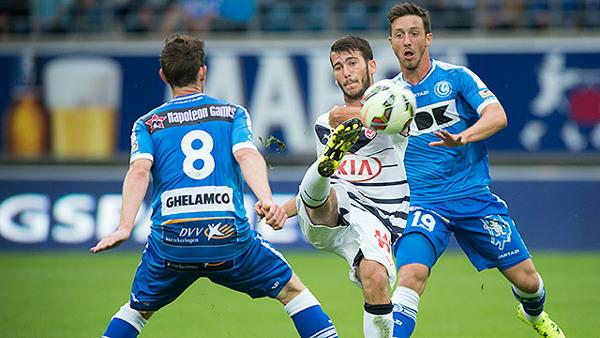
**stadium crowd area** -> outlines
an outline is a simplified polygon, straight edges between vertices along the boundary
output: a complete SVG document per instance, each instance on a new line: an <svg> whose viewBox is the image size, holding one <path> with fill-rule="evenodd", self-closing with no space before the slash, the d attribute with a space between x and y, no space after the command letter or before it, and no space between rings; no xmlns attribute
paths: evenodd
<svg viewBox="0 0 600 338"><path fill-rule="evenodd" d="M260 32L289 32L316 33L332 31L378 31L387 29L386 10L399 1L379 0L359 1L337 0L307 1L301 0L2 0L0 4L0 38L28 35L50 35L109 34L116 35L166 33L177 31L198 32L240 32L250 34ZM600 28L600 0L416 0L419 4L431 10L433 18L433 29L453 31L485 33L529 30L534 31L569 31L592 30Z"/></svg>

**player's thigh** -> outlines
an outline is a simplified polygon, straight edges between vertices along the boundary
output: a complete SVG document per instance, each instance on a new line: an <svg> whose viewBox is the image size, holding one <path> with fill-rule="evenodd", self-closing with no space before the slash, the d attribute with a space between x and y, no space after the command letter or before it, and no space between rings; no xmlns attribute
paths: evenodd
<svg viewBox="0 0 600 338"><path fill-rule="evenodd" d="M130 307L139 311L156 311L175 300L180 295L198 278L198 274L194 272L188 272L178 271L167 267L165 261L159 258L148 245L144 252L133 281L130 296Z"/></svg>
<svg viewBox="0 0 600 338"><path fill-rule="evenodd" d="M396 242L394 246L394 251L396 259L396 267L399 268L408 264L421 264L426 266L431 269L435 264L448 245L451 233L448 220L433 210L421 207L411 207L407 220L406 227L401 237Z"/></svg>
<svg viewBox="0 0 600 338"><path fill-rule="evenodd" d="M291 279L293 273L291 267L280 252L275 249L272 245L258 234L256 234L250 246L244 253L233 260L235 266L230 270L211 273L206 276L211 280L216 283L240 292L246 293L253 298L266 297L275 298Z"/></svg>
<svg viewBox="0 0 600 338"><path fill-rule="evenodd" d="M337 247L357 247L352 242L355 235L347 233L353 231L349 229L349 217L348 213L351 208L347 194L343 188L338 186L334 186L334 190L336 191L337 209L330 211L336 214L337 225L333 226L330 224L321 224L313 222L308 214L308 208L304 205L299 196L297 197L296 204L298 212L298 220L300 228L306 240L317 249L329 251L339 254Z"/></svg>
<svg viewBox="0 0 600 338"><path fill-rule="evenodd" d="M459 244L468 257L471 262L479 271L490 268L498 268L501 270L506 270L524 261L530 257L529 252L518 231L513 220L508 215L499 215L495 214L480 218L471 218L461 221L455 228L455 235Z"/></svg>
<svg viewBox="0 0 600 338"><path fill-rule="evenodd" d="M312 223L331 226L337 226L338 221L339 217L337 195L336 189L333 185L330 189L330 193L327 199L324 204L318 207L314 208L306 206L302 201L302 198L300 194L297 195L297 200L301 203L302 207L300 208L297 204L297 210L303 209L303 211L311 222Z"/></svg>

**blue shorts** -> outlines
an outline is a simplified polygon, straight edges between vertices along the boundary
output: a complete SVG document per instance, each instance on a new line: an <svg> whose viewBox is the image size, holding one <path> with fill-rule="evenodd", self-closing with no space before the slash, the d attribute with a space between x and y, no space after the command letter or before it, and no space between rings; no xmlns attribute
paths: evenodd
<svg viewBox="0 0 600 338"><path fill-rule="evenodd" d="M172 262L159 258L151 244L147 245L144 251L134 279L130 296L130 306L134 309L142 311L156 311L173 301L199 278L206 277L215 283L246 294L253 298L265 297L266 296L275 298L292 277L292 269L282 255L257 233L255 233L247 250L239 256L231 260L217 263L182 263Z"/></svg>
<svg viewBox="0 0 600 338"><path fill-rule="evenodd" d="M431 269L448 245L451 233L454 233L458 243L476 269L480 271L491 268L507 269L531 257L528 250L515 226L514 222L508 215L508 210L505 202L491 192L481 195L455 200L431 203L419 203L411 207L407 221L407 225L402 237L395 243L396 264L398 268L406 264L417 263L426 265ZM409 240L409 236L423 236L426 240L413 237Z"/></svg>

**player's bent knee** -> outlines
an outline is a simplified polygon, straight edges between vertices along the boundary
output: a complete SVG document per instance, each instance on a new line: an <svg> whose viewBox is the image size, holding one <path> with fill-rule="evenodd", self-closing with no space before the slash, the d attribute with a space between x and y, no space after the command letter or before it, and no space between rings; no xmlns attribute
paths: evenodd
<svg viewBox="0 0 600 338"><path fill-rule="evenodd" d="M422 264L414 263L416 264L408 264L401 267L398 271L398 285L410 288L420 293L424 287L429 275L429 268Z"/></svg>
<svg viewBox="0 0 600 338"><path fill-rule="evenodd" d="M389 281L389 276L386 268L381 264L375 261L363 259L359 266L359 277L364 288L368 288L387 289Z"/></svg>
<svg viewBox="0 0 600 338"><path fill-rule="evenodd" d="M149 320L152 316L154 313L154 311L138 311L145 320Z"/></svg>
<svg viewBox="0 0 600 338"><path fill-rule="evenodd" d="M291 278L288 282L276 297L281 303L285 305L288 303L306 289L306 288L297 275L293 273Z"/></svg>
<svg viewBox="0 0 600 338"><path fill-rule="evenodd" d="M509 281L520 290L524 292L531 293L535 293L539 289L540 285L540 279L538 274L532 261L529 259L520 263L513 267L501 272L509 279Z"/></svg>

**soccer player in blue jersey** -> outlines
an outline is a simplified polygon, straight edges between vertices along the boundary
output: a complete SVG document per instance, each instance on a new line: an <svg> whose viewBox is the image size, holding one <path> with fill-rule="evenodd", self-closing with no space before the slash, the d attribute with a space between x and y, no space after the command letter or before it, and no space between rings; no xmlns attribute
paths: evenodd
<svg viewBox="0 0 600 338"><path fill-rule="evenodd" d="M123 199L119 225L116 231L100 241L90 250L96 253L116 247L130 237L135 217L142 202L151 176L153 180L152 217L151 233L133 282L130 299L112 318L103 337L136 338L153 313L176 299L198 278L205 277L216 283L246 294L254 298L267 296L279 300L294 322L300 337L337 337L336 329L315 298L294 273L282 255L250 227L243 204L244 178L258 199L258 207L269 225L276 229L281 228L287 218L284 209L273 203L264 160L254 145L248 113L244 107L211 97L203 92L207 68L204 62L204 44L202 40L184 35L176 35L166 41L160 57L160 76L172 89L173 99L156 108L136 121L133 128L130 166L123 184Z"/></svg>
<svg viewBox="0 0 600 338"><path fill-rule="evenodd" d="M396 78L406 81L417 98L417 112L411 128L409 142L405 156L405 163L411 194L411 206L406 229L395 249L398 269L398 291L404 295L401 304L410 310L398 312L398 319L404 323L402 332L395 333L395 337L408 337L414 328L419 297L423 292L431 269L446 248L452 232L472 263L479 271L496 267L512 284L512 292L520 303L517 309L517 317L534 328L543 337L564 337L562 329L544 313L545 293L544 284L533 263L528 250L508 213L507 204L489 190L490 181L488 155L484 141L507 125L506 114L498 99L472 71L466 68L430 59L428 46L433 42L428 11L412 3L401 3L390 9L388 17L391 46L400 64L401 72Z"/></svg>

